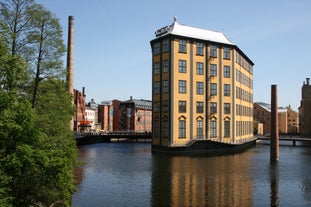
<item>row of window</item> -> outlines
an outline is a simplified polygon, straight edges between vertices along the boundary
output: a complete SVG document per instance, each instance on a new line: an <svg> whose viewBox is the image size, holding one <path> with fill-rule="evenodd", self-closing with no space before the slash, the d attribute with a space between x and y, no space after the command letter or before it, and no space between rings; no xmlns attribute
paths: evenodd
<svg viewBox="0 0 311 207"><path fill-rule="evenodd" d="M236 70L236 80L247 87L252 89L253 87L253 81L252 79L248 77L243 73L239 70Z"/></svg>
<svg viewBox="0 0 311 207"><path fill-rule="evenodd" d="M187 41L182 39L179 40L178 52L183 53L187 53ZM196 55L204 56L204 43L202 42L197 42L196 45ZM153 48L153 54L156 55L160 55L161 53L161 46L160 42L156 42L158 43L154 43ZM165 53L169 51L169 41L170 40L166 39L163 41L162 48L162 53ZM216 58L217 56L217 46L213 45L210 45L210 57ZM223 55L224 59L230 59L230 48L228 47L224 47L224 50Z"/></svg>
<svg viewBox="0 0 311 207"><path fill-rule="evenodd" d="M178 102L178 112L181 113L186 113L187 111L187 102L183 100L182 100ZM196 113L204 113L204 102L200 101L197 101L196 104ZM217 102L210 102L209 110L210 114L216 114L217 112ZM231 104L229 103L224 103L224 114L230 114L231 112ZM168 112L168 102L167 100L162 102L162 108L163 112ZM159 112L160 108L159 103L160 102L156 101L154 103L154 112Z"/></svg>
<svg viewBox="0 0 311 207"><path fill-rule="evenodd" d="M237 104L236 107L236 114L240 116L244 116L253 117L253 108Z"/></svg>
<svg viewBox="0 0 311 207"><path fill-rule="evenodd" d="M204 63L202 62L196 62L196 75L204 75ZM185 60L179 60L179 72L182 73L186 73L187 71L187 61ZM215 64L210 64L210 76L215 77L217 76L217 65ZM230 66L224 66L224 70L223 75L224 73L224 78L230 78L231 74L231 71ZM154 62L154 73L155 75L160 74L160 62L156 62L155 64ZM163 71L164 73L168 72L169 65L167 59L163 61Z"/></svg>
<svg viewBox="0 0 311 207"><path fill-rule="evenodd" d="M237 121L236 124L236 135L239 136L252 135L253 133L253 122L251 121Z"/></svg>
<svg viewBox="0 0 311 207"><path fill-rule="evenodd" d="M239 87L236 87L236 98L237 98L250 103L253 103L253 94Z"/></svg>
<svg viewBox="0 0 311 207"><path fill-rule="evenodd" d="M251 73L249 74L253 74L253 69L251 64L247 61L246 61L244 57L237 52L236 55L236 62L248 71Z"/></svg>
<svg viewBox="0 0 311 207"><path fill-rule="evenodd" d="M187 92L187 81L185 80L179 80L178 85L178 92L182 94L186 94ZM204 93L204 82L196 82L196 94L199 95L203 95ZM210 95L212 96L216 96L217 94L217 83L210 83ZM163 82L162 80L162 93L168 93L169 91L169 84L168 80L164 80ZM224 96L231 96L231 85L229 84L224 84ZM160 82L154 82L154 94L159 94L160 92Z"/></svg>
<svg viewBox="0 0 311 207"><path fill-rule="evenodd" d="M181 119L183 120L179 120L178 127L178 137L181 138L186 138L186 119ZM199 139L204 137L203 127L204 123L203 120L196 120L196 135L195 137ZM211 120L210 123L210 137L212 138L216 138L217 136L217 120ZM166 138L169 136L169 125L168 120L163 120L162 122L162 126L161 135ZM230 137L231 128L231 124L230 121L226 120L225 122L224 120L224 137ZM154 136L159 138L160 134L160 121L155 119L154 124Z"/></svg>

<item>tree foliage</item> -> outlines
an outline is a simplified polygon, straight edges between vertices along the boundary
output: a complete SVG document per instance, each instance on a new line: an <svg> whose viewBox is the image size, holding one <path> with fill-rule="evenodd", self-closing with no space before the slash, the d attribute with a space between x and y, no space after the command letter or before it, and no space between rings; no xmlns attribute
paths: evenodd
<svg viewBox="0 0 311 207"><path fill-rule="evenodd" d="M75 182L73 174L73 170L77 163L77 150L72 131L69 126L69 121L73 114L73 107L70 94L66 89L64 78L65 71L61 60L64 53L64 45L61 39L62 32L57 18L44 8L30 0L6 0L0 2L0 14L1 28L9 31L6 36L0 36L0 206L70 206L71 197L75 189ZM35 89L36 76L28 71L34 67L29 60L37 60L36 65L39 70L37 89ZM33 104L34 90L36 90L35 105Z"/></svg>

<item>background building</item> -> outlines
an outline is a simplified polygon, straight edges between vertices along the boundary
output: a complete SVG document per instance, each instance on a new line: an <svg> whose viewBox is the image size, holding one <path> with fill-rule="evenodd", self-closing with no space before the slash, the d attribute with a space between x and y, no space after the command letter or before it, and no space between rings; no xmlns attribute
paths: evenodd
<svg viewBox="0 0 311 207"><path fill-rule="evenodd" d="M281 134L295 134L299 132L299 122L298 113L293 110L289 107L284 107L286 108L280 107L278 108L279 132ZM257 103L254 103L254 121L258 122L263 124L263 134L268 134L270 133L271 121L271 105L266 103L259 102L255 102Z"/></svg>
<svg viewBox="0 0 311 207"><path fill-rule="evenodd" d="M253 139L253 62L235 45L222 33L182 25L177 23L176 18L173 24L162 28L156 31L156 38L151 41L152 53L152 84L153 112L153 146L175 147L176 146L186 146L196 140L208 139L216 142L233 143L244 143Z"/></svg>
<svg viewBox="0 0 311 207"><path fill-rule="evenodd" d="M121 101L117 100L113 100L111 101L102 101L100 105L99 103L98 110L98 122L99 122L101 126L101 130L106 131L104 132L112 131L116 131L120 130L119 124L120 120L120 105Z"/></svg>
<svg viewBox="0 0 311 207"><path fill-rule="evenodd" d="M310 78L306 78L306 82L303 83L302 90L302 95L301 104L299 108L299 114L300 130L300 134L304 136L311 136L311 91Z"/></svg>
<svg viewBox="0 0 311 207"><path fill-rule="evenodd" d="M86 111L85 107L86 103L85 100L86 98L85 93L85 89L83 86L82 92L75 89L74 90L74 103L76 111L75 110L74 121L74 131L80 132L81 131L85 131L87 127L88 123L84 121L86 121Z"/></svg>
<svg viewBox="0 0 311 207"><path fill-rule="evenodd" d="M132 97L131 96L130 100L126 101L120 103L120 130L126 130L140 132L151 132L152 128L152 102L148 100L139 99L132 99Z"/></svg>

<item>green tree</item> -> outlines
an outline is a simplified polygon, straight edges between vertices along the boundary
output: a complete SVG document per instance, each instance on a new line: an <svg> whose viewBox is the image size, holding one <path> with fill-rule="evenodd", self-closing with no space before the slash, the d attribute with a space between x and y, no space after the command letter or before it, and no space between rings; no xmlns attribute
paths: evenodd
<svg viewBox="0 0 311 207"><path fill-rule="evenodd" d="M71 197L76 188L73 173L74 168L77 164L77 150L72 132L69 127L69 121L73 114L72 97L66 89L64 81L65 71L62 67L61 57L64 53L64 46L60 38L62 33L57 19L40 5L34 4L34 0L5 0L0 3L0 14L1 28L9 32L0 37L0 206L70 206ZM25 86L29 86L30 79L36 81L37 76L33 76L28 69L35 66L41 86L36 88L36 95L34 96L34 87L30 90L24 90ZM35 105L31 102L35 96ZM31 60L36 60L33 65Z"/></svg>
<svg viewBox="0 0 311 207"><path fill-rule="evenodd" d="M30 27L30 19L36 9L34 5L34 0L2 0L0 3L0 8L1 30L5 31L4 33L5 41L6 39L11 50L11 55L20 54L24 54L24 48L26 44L27 40L27 33Z"/></svg>
<svg viewBox="0 0 311 207"><path fill-rule="evenodd" d="M37 9L36 11L30 20L31 30L28 34L28 44L29 42L28 50L32 51L29 55L28 59L33 59L30 64L35 72L34 86L33 89L32 106L35 107L36 100L40 81L46 78L53 77L64 79L66 74L63 66L63 62L62 58L66 50L62 37L62 30L58 19L51 12L47 10L41 5L37 5Z"/></svg>

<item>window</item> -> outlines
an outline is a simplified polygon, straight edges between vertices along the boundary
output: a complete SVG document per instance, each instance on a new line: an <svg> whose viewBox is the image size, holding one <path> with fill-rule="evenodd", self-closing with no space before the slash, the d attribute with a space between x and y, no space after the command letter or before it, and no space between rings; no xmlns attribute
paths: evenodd
<svg viewBox="0 0 311 207"><path fill-rule="evenodd" d="M186 101L179 101L179 113L185 113L186 111Z"/></svg>
<svg viewBox="0 0 311 207"><path fill-rule="evenodd" d="M230 121L224 121L224 137L230 137Z"/></svg>
<svg viewBox="0 0 311 207"><path fill-rule="evenodd" d="M231 103L224 103L224 114L230 114L231 112L229 111L231 111L230 107L231 109L230 104Z"/></svg>
<svg viewBox="0 0 311 207"><path fill-rule="evenodd" d="M155 82L154 85L154 93L156 94L160 93L160 86L159 82Z"/></svg>
<svg viewBox="0 0 311 207"><path fill-rule="evenodd" d="M202 82L197 82L196 85L196 90L197 94L202 95L200 94L204 94L204 83Z"/></svg>
<svg viewBox="0 0 311 207"><path fill-rule="evenodd" d="M230 48L225 47L224 50L224 59L230 59Z"/></svg>
<svg viewBox="0 0 311 207"><path fill-rule="evenodd" d="M210 95L212 96L216 96L217 94L217 84L215 83L210 83Z"/></svg>
<svg viewBox="0 0 311 207"><path fill-rule="evenodd" d="M197 120L197 137L198 139L202 139L203 137L203 121L201 120Z"/></svg>
<svg viewBox="0 0 311 207"><path fill-rule="evenodd" d="M163 41L163 52L168 52L169 50L169 40L167 39Z"/></svg>
<svg viewBox="0 0 311 207"><path fill-rule="evenodd" d="M204 55L204 44L202 43L197 42L196 47L197 45L196 50L196 54L199 55Z"/></svg>
<svg viewBox="0 0 311 207"><path fill-rule="evenodd" d="M230 78L230 66L224 66L224 77L226 78Z"/></svg>
<svg viewBox="0 0 311 207"><path fill-rule="evenodd" d="M169 120L163 120L162 135L164 137L168 137L169 132L168 121Z"/></svg>
<svg viewBox="0 0 311 207"><path fill-rule="evenodd" d="M179 80L179 93L186 93L186 81L184 80Z"/></svg>
<svg viewBox="0 0 311 207"><path fill-rule="evenodd" d="M215 102L210 102L210 113L213 114L217 113L217 103Z"/></svg>
<svg viewBox="0 0 311 207"><path fill-rule="evenodd" d="M168 72L169 63L167 59L163 61L163 72Z"/></svg>
<svg viewBox="0 0 311 207"><path fill-rule="evenodd" d="M215 45L211 45L210 48L210 57L217 57L217 49Z"/></svg>
<svg viewBox="0 0 311 207"><path fill-rule="evenodd" d="M159 120L154 120L154 128L153 126L154 130L153 131L154 137L159 137Z"/></svg>
<svg viewBox="0 0 311 207"><path fill-rule="evenodd" d="M230 96L230 84L224 84L224 95L226 96Z"/></svg>
<svg viewBox="0 0 311 207"><path fill-rule="evenodd" d="M211 137L215 138L217 134L216 135L217 129L217 124L215 120L214 120L210 122L210 137Z"/></svg>
<svg viewBox="0 0 311 207"><path fill-rule="evenodd" d="M196 113L203 113L204 111L204 103L202 102L196 102Z"/></svg>
<svg viewBox="0 0 311 207"><path fill-rule="evenodd" d="M186 73L186 60L179 60L179 72L182 73Z"/></svg>
<svg viewBox="0 0 311 207"><path fill-rule="evenodd" d="M202 62L197 62L196 65L196 74L199 75L203 75L204 73L204 67L203 69L204 66Z"/></svg>
<svg viewBox="0 0 311 207"><path fill-rule="evenodd" d="M160 63L158 62L157 61L154 65L154 74L159 74L160 72Z"/></svg>
<svg viewBox="0 0 311 207"><path fill-rule="evenodd" d="M217 65L215 64L210 64L210 76L215 77L217 76Z"/></svg>
<svg viewBox="0 0 311 207"><path fill-rule="evenodd" d="M186 47L186 40L179 40L179 52L184 53L186 53L187 52Z"/></svg>
<svg viewBox="0 0 311 207"><path fill-rule="evenodd" d="M153 108L154 106L153 111L155 112L159 112L159 103L157 100L155 103L154 101L154 105Z"/></svg>
<svg viewBox="0 0 311 207"><path fill-rule="evenodd" d="M163 101L162 105L163 103L163 112L168 112L169 106L169 104L167 100Z"/></svg>
<svg viewBox="0 0 311 207"><path fill-rule="evenodd" d="M184 120L179 120L179 138L186 138L186 121Z"/></svg>
<svg viewBox="0 0 311 207"><path fill-rule="evenodd" d="M168 93L168 80L164 80L163 83L163 93Z"/></svg>
<svg viewBox="0 0 311 207"><path fill-rule="evenodd" d="M160 53L160 43L155 43L153 46L153 51L154 55L159 55Z"/></svg>

